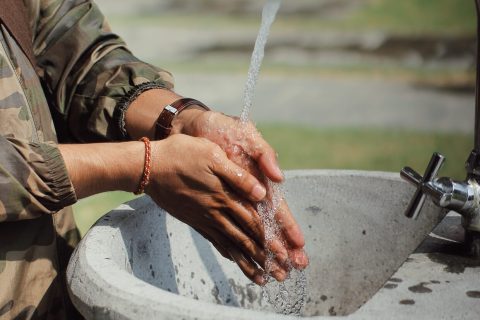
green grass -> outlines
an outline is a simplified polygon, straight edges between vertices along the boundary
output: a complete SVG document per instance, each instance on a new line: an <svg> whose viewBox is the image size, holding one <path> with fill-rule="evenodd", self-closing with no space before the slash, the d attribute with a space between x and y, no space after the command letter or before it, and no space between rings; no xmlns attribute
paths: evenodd
<svg viewBox="0 0 480 320"><path fill-rule="evenodd" d="M347 129L338 129L322 130L292 126L276 125L260 126L263 136L275 149L278 153L281 166L285 169L308 169L312 168L347 169L352 169L399 172L404 166L408 165L420 171L424 170L433 152L438 151L447 156L447 162L440 174L462 179L465 174L464 163L473 145L472 137L461 134L449 134L418 132L408 132L395 130Z"/></svg>
<svg viewBox="0 0 480 320"><path fill-rule="evenodd" d="M390 0L370 0L367 6L350 17L346 21L347 27L354 28L382 29L383 30L397 33L418 34L459 34L466 33L473 34L476 26L475 6L473 0L406 0L402 1Z"/></svg>
<svg viewBox="0 0 480 320"><path fill-rule="evenodd" d="M426 166L432 153L436 151L440 152L447 157L447 163L439 174L460 179L464 178L465 173L463 165L471 149L473 142L470 136L459 134L449 134L410 132L391 130L339 129L321 130L296 126L278 125L263 125L259 128L266 140L278 151L280 163L283 169L351 169L399 172L402 167L408 165L422 173ZM120 192L113 192L99 195L82 200L74 206L77 223L83 235L99 217L123 202L133 199L133 195Z"/></svg>
<svg viewBox="0 0 480 320"><path fill-rule="evenodd" d="M132 194L124 192L108 192L89 197L81 200L75 204L73 208L76 222L82 235L83 236L88 230L100 217L119 205L136 197Z"/></svg>

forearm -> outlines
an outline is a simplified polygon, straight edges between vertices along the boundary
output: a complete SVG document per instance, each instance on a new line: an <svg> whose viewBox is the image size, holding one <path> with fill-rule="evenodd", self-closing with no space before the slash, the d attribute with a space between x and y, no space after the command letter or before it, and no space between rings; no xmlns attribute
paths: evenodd
<svg viewBox="0 0 480 320"><path fill-rule="evenodd" d="M181 98L181 96L170 90L164 89L153 89L144 92L134 101L131 104L128 108L125 115L125 121L126 129L131 138L137 140L143 137L147 137L153 140L155 135L155 124L157 119L164 108L168 105ZM192 106L183 111L176 116L172 123L173 128L172 132L177 133L183 133L182 128L189 125L190 122L200 113L204 112L204 108Z"/></svg>
<svg viewBox="0 0 480 320"><path fill-rule="evenodd" d="M141 178L144 164L145 148L143 142L125 142L121 143L108 143L86 144L73 145L65 144L58 147L64 159L67 170L76 192L77 198L81 199L98 193L117 190L131 192L135 191Z"/></svg>

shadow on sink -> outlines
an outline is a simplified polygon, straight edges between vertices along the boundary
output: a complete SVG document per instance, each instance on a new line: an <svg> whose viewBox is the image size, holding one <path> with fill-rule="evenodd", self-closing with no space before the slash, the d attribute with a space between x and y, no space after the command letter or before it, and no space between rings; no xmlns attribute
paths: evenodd
<svg viewBox="0 0 480 320"><path fill-rule="evenodd" d="M465 230L462 226L462 219L460 215L451 211L422 243L415 251L415 253L425 253L431 261L444 265L446 272L459 274L464 272L468 268L473 268L480 267L480 258L473 257L469 251L469 247L465 245Z"/></svg>

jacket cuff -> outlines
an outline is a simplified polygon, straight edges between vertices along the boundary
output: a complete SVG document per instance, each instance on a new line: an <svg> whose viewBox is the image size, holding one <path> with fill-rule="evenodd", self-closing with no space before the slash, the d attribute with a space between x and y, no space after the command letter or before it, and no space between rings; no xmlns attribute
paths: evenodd
<svg viewBox="0 0 480 320"><path fill-rule="evenodd" d="M77 199L74 188L68 174L64 160L56 144L47 142L48 143L32 143L31 147L34 152L40 155L39 160L35 165L38 171L43 177L43 182L48 186L47 190L52 194L41 199L40 201L45 207L52 211L58 211L77 202Z"/></svg>

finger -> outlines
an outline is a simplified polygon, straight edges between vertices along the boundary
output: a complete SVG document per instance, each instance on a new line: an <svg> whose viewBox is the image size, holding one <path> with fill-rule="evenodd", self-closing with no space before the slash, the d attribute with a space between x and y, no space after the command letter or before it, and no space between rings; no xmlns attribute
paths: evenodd
<svg viewBox="0 0 480 320"><path fill-rule="evenodd" d="M281 241L274 239L266 243L264 229L262 220L252 205L241 200L234 195L231 195L231 200L227 203L229 216L239 225L244 232L248 235L262 248L268 248L274 256L277 261L280 265L285 266L289 258L287 250ZM261 265L264 266L263 262Z"/></svg>
<svg viewBox="0 0 480 320"><path fill-rule="evenodd" d="M261 274L263 279L266 272L274 277L278 281L284 281L288 275L288 271L279 265L275 260L269 261L268 266L265 266L267 261L265 256L258 258L257 256L255 261L250 254L245 252L245 248L239 247L235 245L234 241L220 234L215 234L216 231L212 231L212 234L215 239L223 239L219 241L224 244L219 246L228 246L228 249L223 249L229 252L230 256L230 259L236 262L242 270L243 273L253 281L258 284L258 279L252 278L252 272L256 275ZM260 265L258 260L262 260ZM236 259L241 256L240 260Z"/></svg>
<svg viewBox="0 0 480 320"><path fill-rule="evenodd" d="M263 246L265 238L263 224L262 220L257 212L250 203L246 201L241 199L234 194L230 194L228 199L226 203L226 210L230 218L239 225L242 230L253 239L254 239L259 246Z"/></svg>
<svg viewBox="0 0 480 320"><path fill-rule="evenodd" d="M285 247L285 246L280 239L273 239L268 243L268 247L269 249L275 257L276 261L285 268L289 268L288 267L287 263L289 259L289 255L288 251Z"/></svg>
<svg viewBox="0 0 480 320"><path fill-rule="evenodd" d="M276 280L280 282L284 281L288 276L289 275L289 271L282 267L274 260L271 260L273 261L269 263L269 267L265 270L265 272L272 276Z"/></svg>
<svg viewBox="0 0 480 320"><path fill-rule="evenodd" d="M301 270L305 269L308 265L309 261L308 257L306 253L303 249L294 249L289 251L289 258L292 265L295 269Z"/></svg>
<svg viewBox="0 0 480 320"><path fill-rule="evenodd" d="M261 171L270 179L275 182L283 182L283 174L279 166L277 159L276 153L272 147L262 138L261 134L257 131L253 125L250 126L253 126L254 134L251 134L248 139L243 142L242 148L258 165Z"/></svg>
<svg viewBox="0 0 480 320"><path fill-rule="evenodd" d="M223 153L223 157L217 161L212 162L212 171L228 184L234 191L238 192L252 201L258 202L265 198L266 194L266 188L251 174L231 161Z"/></svg>
<svg viewBox="0 0 480 320"><path fill-rule="evenodd" d="M305 244L304 236L299 226L295 220L287 205L285 201L282 201L275 217L282 230L282 234L285 240L289 244L288 253L289 261L294 268L300 270L304 269L308 266L309 260L307 255L303 248Z"/></svg>
<svg viewBox="0 0 480 320"><path fill-rule="evenodd" d="M219 228L215 231L222 233L224 238L230 239L227 241L231 243L242 252L244 256L253 261L265 270L266 269L267 256L265 250L261 247L251 238L235 225L228 218L220 215L217 219ZM285 267L281 266L276 260L271 260L269 268L272 274L277 280L282 281L284 280L288 273ZM217 239L221 238L221 234L213 237ZM209 234L214 235L213 231Z"/></svg>
<svg viewBox="0 0 480 320"><path fill-rule="evenodd" d="M255 283L259 285L264 285L266 281L265 282L264 272L252 259L247 257L229 238L221 234L214 230L213 229L212 233L216 233L215 238L220 240L221 245L229 255L231 259L237 264L246 277Z"/></svg>
<svg viewBox="0 0 480 320"><path fill-rule="evenodd" d="M256 160L262 172L270 179L275 182L283 182L284 178L283 174L279 166L276 155L275 151L271 147L267 147L264 152L260 153Z"/></svg>
<svg viewBox="0 0 480 320"><path fill-rule="evenodd" d="M235 224L227 217L222 214L217 214L214 219L218 222L214 225L214 230L210 232L210 235L213 235L216 230L219 234L214 238L226 238L230 242L236 247L240 249L246 256L252 259L259 265L263 268L265 268L266 254L265 250L256 243L258 242L255 241L244 232Z"/></svg>
<svg viewBox="0 0 480 320"><path fill-rule="evenodd" d="M298 224L294 218L285 200L282 200L276 213L275 218L279 225L286 240L292 249L300 249L304 247L305 243L304 237L302 232Z"/></svg>
<svg viewBox="0 0 480 320"><path fill-rule="evenodd" d="M233 259L247 278L248 278L255 283L259 285L265 285L266 281L263 270L257 267L254 262L250 259L246 258L241 251L233 247L228 249Z"/></svg>
<svg viewBox="0 0 480 320"><path fill-rule="evenodd" d="M203 230L199 228L194 228L198 233L211 243L222 256L227 259L233 261L232 257L231 256L227 250L221 245L222 241L220 239L216 239L212 236L209 235L208 232Z"/></svg>

